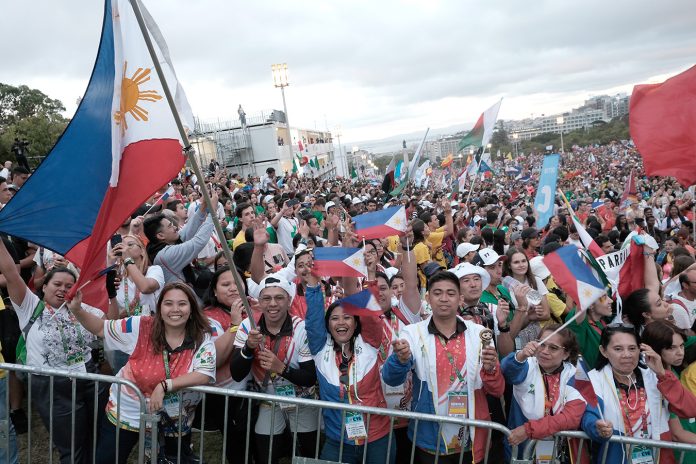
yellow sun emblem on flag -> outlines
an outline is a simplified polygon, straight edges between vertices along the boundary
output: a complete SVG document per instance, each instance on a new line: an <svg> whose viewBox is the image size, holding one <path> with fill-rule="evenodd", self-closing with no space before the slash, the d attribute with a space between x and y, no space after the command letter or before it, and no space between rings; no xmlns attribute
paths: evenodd
<svg viewBox="0 0 696 464"><path fill-rule="evenodd" d="M140 85L150 80L151 68L138 68L129 79L126 77L127 65L125 61L121 86L121 93L120 106L119 110L114 113L114 119L117 125L121 126L122 136L128 128L126 113L130 114L133 119L137 121L148 121L148 111L139 105L140 101L146 101L155 102L163 98L154 90L141 90Z"/></svg>
<svg viewBox="0 0 696 464"><path fill-rule="evenodd" d="M361 264L361 260L357 257L354 257L352 261L354 266L359 266Z"/></svg>

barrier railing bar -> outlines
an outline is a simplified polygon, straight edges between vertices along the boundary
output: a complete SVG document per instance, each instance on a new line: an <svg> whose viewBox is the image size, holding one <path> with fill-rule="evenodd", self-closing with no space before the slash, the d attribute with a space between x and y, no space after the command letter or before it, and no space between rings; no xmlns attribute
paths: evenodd
<svg viewBox="0 0 696 464"><path fill-rule="evenodd" d="M75 432L76 410L77 380L73 378L71 381L71 439L70 448L71 446L71 464L75 464ZM49 413L53 414L53 410Z"/></svg>
<svg viewBox="0 0 696 464"><path fill-rule="evenodd" d="M52 375L49 379L49 443L51 444L49 447L49 464L53 464L53 415L52 411L54 410L54 378Z"/></svg>

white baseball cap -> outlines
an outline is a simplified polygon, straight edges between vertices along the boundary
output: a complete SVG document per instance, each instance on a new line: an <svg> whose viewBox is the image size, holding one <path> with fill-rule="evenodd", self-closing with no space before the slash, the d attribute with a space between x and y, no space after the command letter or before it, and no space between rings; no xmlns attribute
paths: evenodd
<svg viewBox="0 0 696 464"><path fill-rule="evenodd" d="M495 264L498 260L506 260L507 256L503 255L503 256L500 255L491 248L484 248L478 252L477 256L478 257L474 259L475 265L488 266Z"/></svg>
<svg viewBox="0 0 696 464"><path fill-rule="evenodd" d="M265 277L259 284L259 295L264 289L268 288L277 287L283 289L288 295L291 302L294 298L296 293L296 289L295 285L283 277L277 274L272 274Z"/></svg>
<svg viewBox="0 0 696 464"><path fill-rule="evenodd" d="M536 256L529 261L532 272L537 278L543 280L550 276L551 274L550 270L546 266L543 261L543 256Z"/></svg>
<svg viewBox="0 0 696 464"><path fill-rule="evenodd" d="M456 253L459 258L462 258L466 256L470 252L478 250L480 247L480 245L476 245L471 243L466 242L468 243L462 243L457 246Z"/></svg>
<svg viewBox="0 0 696 464"><path fill-rule="evenodd" d="M475 266L467 262L468 263L461 263L454 268L448 270L456 275L458 279L460 279L468 275L475 274L479 275L481 277L482 285L482 289L485 289L489 286L491 278L488 272L484 269L478 266Z"/></svg>
<svg viewBox="0 0 696 464"><path fill-rule="evenodd" d="M328 211L329 208L334 207L336 206L335 202L331 201L330 201L325 204L325 209Z"/></svg>

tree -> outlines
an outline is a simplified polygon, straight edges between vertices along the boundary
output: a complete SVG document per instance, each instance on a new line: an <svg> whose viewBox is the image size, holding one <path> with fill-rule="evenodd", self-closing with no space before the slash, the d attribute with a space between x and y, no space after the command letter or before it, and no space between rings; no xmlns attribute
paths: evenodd
<svg viewBox="0 0 696 464"><path fill-rule="evenodd" d="M39 90L30 88L25 85L17 87L6 84L0 83L0 162L5 160L14 158L11 148L15 138L26 139L29 143L28 149L30 164L34 164L38 164L38 160L32 163L32 159L45 156L50 150L67 125L68 120L61 115L65 108L60 100L52 99Z"/></svg>

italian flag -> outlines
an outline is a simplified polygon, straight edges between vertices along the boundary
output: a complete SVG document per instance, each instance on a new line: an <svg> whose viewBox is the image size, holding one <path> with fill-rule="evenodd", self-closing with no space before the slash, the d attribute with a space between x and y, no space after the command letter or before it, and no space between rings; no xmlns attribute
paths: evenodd
<svg viewBox="0 0 696 464"><path fill-rule="evenodd" d="M481 114L476 123L469 133L464 136L460 142L457 150L460 151L469 146L482 147L486 146L492 137L494 127L497 120L498 114L502 100L502 99Z"/></svg>

